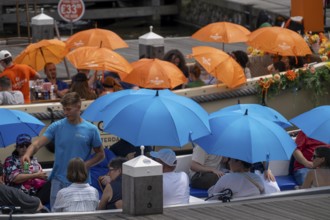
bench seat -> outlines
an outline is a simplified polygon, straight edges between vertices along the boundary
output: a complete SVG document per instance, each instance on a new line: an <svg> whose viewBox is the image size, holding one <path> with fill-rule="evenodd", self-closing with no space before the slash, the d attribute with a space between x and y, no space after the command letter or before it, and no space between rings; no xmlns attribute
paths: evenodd
<svg viewBox="0 0 330 220"><path fill-rule="evenodd" d="M293 176L291 175L286 175L284 176L275 176L276 180L281 191L289 190L293 190L297 184Z"/></svg>

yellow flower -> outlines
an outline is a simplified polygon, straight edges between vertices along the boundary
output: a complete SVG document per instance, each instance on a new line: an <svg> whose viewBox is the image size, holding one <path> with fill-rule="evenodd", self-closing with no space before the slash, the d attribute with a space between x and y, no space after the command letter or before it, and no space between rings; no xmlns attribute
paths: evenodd
<svg viewBox="0 0 330 220"><path fill-rule="evenodd" d="M323 63L324 62L328 60L328 56L324 55L320 57Z"/></svg>
<svg viewBox="0 0 330 220"><path fill-rule="evenodd" d="M280 74L276 73L278 74L274 74L274 77L273 77L276 82L279 82L281 78Z"/></svg>
<svg viewBox="0 0 330 220"><path fill-rule="evenodd" d="M247 48L247 53L250 54L253 52L254 48L250 46Z"/></svg>

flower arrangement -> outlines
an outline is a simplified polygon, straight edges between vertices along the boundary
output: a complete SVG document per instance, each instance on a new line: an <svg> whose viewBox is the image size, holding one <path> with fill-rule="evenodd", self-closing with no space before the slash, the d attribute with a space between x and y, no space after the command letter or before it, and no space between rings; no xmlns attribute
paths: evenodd
<svg viewBox="0 0 330 220"><path fill-rule="evenodd" d="M247 54L251 56L263 56L264 54L264 52L262 51L257 49L250 46L248 47L247 48Z"/></svg>
<svg viewBox="0 0 330 220"><path fill-rule="evenodd" d="M312 90L316 101L320 95L321 96L327 94L326 90L326 86L329 86L330 82L330 62L325 65L321 67L317 68L310 66L306 65L302 68L297 70L289 70L283 73L275 73L270 77L260 78L256 86L258 93L264 103L265 97L271 97L278 94L282 91L289 89L293 89L293 91L297 91L304 88Z"/></svg>
<svg viewBox="0 0 330 220"><path fill-rule="evenodd" d="M308 44L313 50L315 54L319 54L323 62L324 61L328 60L328 53L330 50L330 43L323 33L315 34L310 33L312 32L307 32L306 34L305 32L304 38L305 40Z"/></svg>
<svg viewBox="0 0 330 220"><path fill-rule="evenodd" d="M318 49L318 53L320 56L322 61L326 61L329 60L330 56L330 41L323 41L320 46L319 51Z"/></svg>
<svg viewBox="0 0 330 220"><path fill-rule="evenodd" d="M305 41L310 45L312 45L316 43L319 44L320 42L320 35L318 34L313 34L310 32L306 32L305 35Z"/></svg>

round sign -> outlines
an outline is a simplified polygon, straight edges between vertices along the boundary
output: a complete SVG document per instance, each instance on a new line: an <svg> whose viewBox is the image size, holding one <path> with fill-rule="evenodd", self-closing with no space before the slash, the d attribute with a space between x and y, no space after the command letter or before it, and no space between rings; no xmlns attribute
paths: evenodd
<svg viewBox="0 0 330 220"><path fill-rule="evenodd" d="M62 19L68 22L74 22L79 20L80 19L81 19L84 14L85 10L85 6L83 0L60 0L58 4L58 13Z"/></svg>

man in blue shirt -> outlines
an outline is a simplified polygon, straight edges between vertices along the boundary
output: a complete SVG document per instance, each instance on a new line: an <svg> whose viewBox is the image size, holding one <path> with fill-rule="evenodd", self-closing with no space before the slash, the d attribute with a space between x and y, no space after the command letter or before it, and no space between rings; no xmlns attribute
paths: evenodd
<svg viewBox="0 0 330 220"><path fill-rule="evenodd" d="M69 91L69 87L67 83L58 79L57 80L57 76L56 65L53 63L46 63L44 67L44 72L47 78L43 81L47 82L51 82L54 87L54 92L56 95L56 97L61 98Z"/></svg>
<svg viewBox="0 0 330 220"><path fill-rule="evenodd" d="M55 201L57 193L60 189L64 188L70 185L71 183L67 178L67 167L70 160L75 157L79 157L83 159L88 170L93 166L101 162L105 157L99 132L96 126L80 117L81 105L81 100L79 94L75 92L66 93L61 100L65 117L65 118L52 123L40 137L34 141L32 143L28 148L22 159L22 162L30 162L30 158L42 147L52 141L55 141L55 151L54 164L50 178L51 182L51 187L50 204L52 208ZM90 156L93 150L95 153L92 158Z"/></svg>

